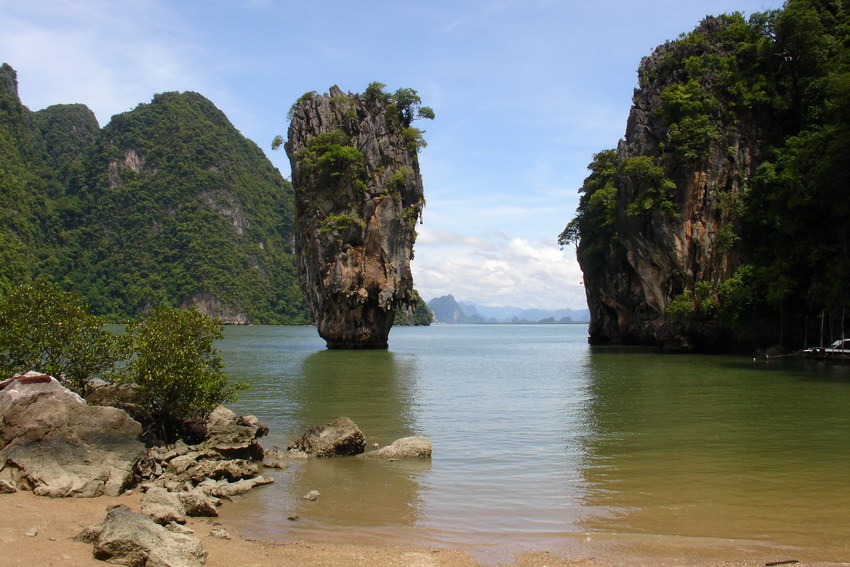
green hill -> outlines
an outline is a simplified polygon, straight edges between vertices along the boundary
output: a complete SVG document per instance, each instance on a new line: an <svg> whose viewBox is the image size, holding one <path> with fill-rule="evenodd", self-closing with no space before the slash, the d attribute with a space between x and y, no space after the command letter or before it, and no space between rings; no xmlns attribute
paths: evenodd
<svg viewBox="0 0 850 567"><path fill-rule="evenodd" d="M254 143L243 137L215 105L197 93L164 93L126 113L117 115L100 131L91 111L83 105L57 105L32 114L18 99L14 69L5 64L0 70L0 227L0 291L16 283L47 276L82 295L95 311L119 322L160 303L196 307L227 322L279 324L309 322L297 280L292 252L293 189Z"/></svg>

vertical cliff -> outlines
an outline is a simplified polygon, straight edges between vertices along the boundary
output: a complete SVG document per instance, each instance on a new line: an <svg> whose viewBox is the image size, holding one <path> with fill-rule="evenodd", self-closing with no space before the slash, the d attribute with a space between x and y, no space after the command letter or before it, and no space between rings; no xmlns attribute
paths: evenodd
<svg viewBox="0 0 850 567"><path fill-rule="evenodd" d="M362 94L344 93L334 85L327 94L307 93L293 106L285 149L291 162L296 201L296 255L300 282L320 334L331 348L385 348L396 308L412 301L413 282L409 266L416 234L415 226L424 205L423 189L416 152L424 145L420 131L410 125L416 117L434 117L429 108L420 106L415 91L403 88L391 95L382 92L381 85L374 83Z"/></svg>
<svg viewBox="0 0 850 567"><path fill-rule="evenodd" d="M661 46L642 60L624 139L619 142L616 151L600 152L592 163L577 216L561 236L562 242L576 241L591 317L589 332L591 343L659 344L672 349L715 346L728 339L716 312L723 285L742 266L741 215L752 177L763 160L771 133L768 108L756 97L743 96L756 90L756 75L748 76L749 55L741 45L757 46L765 37L762 30L736 15L705 19L693 33Z"/></svg>

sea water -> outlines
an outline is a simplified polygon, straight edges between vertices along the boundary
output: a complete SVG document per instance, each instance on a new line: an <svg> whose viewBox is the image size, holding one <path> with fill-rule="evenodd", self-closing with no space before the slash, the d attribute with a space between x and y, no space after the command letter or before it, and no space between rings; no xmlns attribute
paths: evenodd
<svg viewBox="0 0 850 567"><path fill-rule="evenodd" d="M768 363L747 357L660 354L651 350L589 347L585 325L467 325L394 328L387 351L329 351L312 327L228 327L219 346L229 375L252 385L231 408L258 416L272 431L264 445L285 448L307 428L347 415L364 431L368 443L388 444L400 437L423 434L433 440L432 460L394 462L345 458L292 461L286 470L269 472L276 481L227 506L244 535L270 540L329 540L459 546L494 562L523 549L552 549L574 556L662 564L684 557L715 559L750 557L760 559L850 560L850 367L789 360ZM312 489L322 494L316 502L301 498Z"/></svg>

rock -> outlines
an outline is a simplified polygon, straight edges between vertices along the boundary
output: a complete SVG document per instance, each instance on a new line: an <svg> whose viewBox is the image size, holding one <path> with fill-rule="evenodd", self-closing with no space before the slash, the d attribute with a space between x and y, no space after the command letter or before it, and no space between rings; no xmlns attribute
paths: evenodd
<svg viewBox="0 0 850 567"><path fill-rule="evenodd" d="M261 424L255 416L237 416L234 412L223 406L218 406L208 417L206 426L207 436L201 446L205 449L213 450L228 458L238 458L250 460L263 460L263 449L258 440L269 432L268 428Z"/></svg>
<svg viewBox="0 0 850 567"><path fill-rule="evenodd" d="M218 499L211 497L199 490L195 489L194 490L177 492L176 494L184 508L186 515L192 517L214 517L219 515L216 506L220 503Z"/></svg>
<svg viewBox="0 0 850 567"><path fill-rule="evenodd" d="M288 459L288 455L284 452L276 449L266 449L264 453L263 462L263 466L268 468L285 469L289 466L285 461Z"/></svg>
<svg viewBox="0 0 850 567"><path fill-rule="evenodd" d="M197 489L210 496L222 498L230 498L244 494L256 487L275 482L272 478L260 475L253 478L245 479L233 482L229 482L225 480L214 480L210 479L199 484Z"/></svg>
<svg viewBox="0 0 850 567"><path fill-rule="evenodd" d="M362 456L373 458L396 459L423 458L430 458L432 453L432 443L427 437L421 436L413 436L399 439L395 441L390 445L384 447L377 450L366 453Z"/></svg>
<svg viewBox="0 0 850 567"><path fill-rule="evenodd" d="M195 534L194 530L184 525L175 522L171 522L165 526L168 530L174 533L181 534Z"/></svg>
<svg viewBox="0 0 850 567"><path fill-rule="evenodd" d="M295 448L318 457L325 457L355 455L363 452L365 448L365 437L362 432L350 418L341 417L327 425L320 425L309 428L295 444Z"/></svg>
<svg viewBox="0 0 850 567"><path fill-rule="evenodd" d="M135 513L123 506L116 506L109 510L104 520L99 524L87 528L75 539L93 544L93 556L97 559L132 567L199 567L204 563L207 554L199 540L187 535L173 533L141 514Z"/></svg>
<svg viewBox="0 0 850 567"><path fill-rule="evenodd" d="M210 530L209 535L211 537L215 537L221 539L231 539L231 535L220 525L216 525Z"/></svg>
<svg viewBox="0 0 850 567"><path fill-rule="evenodd" d="M185 523L187 514L183 503L176 493L172 493L161 487L152 487L142 496L140 504L142 514L150 518L155 522L161 525L166 525L172 522L179 523Z"/></svg>
<svg viewBox="0 0 850 567"><path fill-rule="evenodd" d="M141 423L150 423L152 419L151 415L144 407L143 400L136 385L113 383L98 379L88 381L88 392L85 399L91 405L114 407L126 411L132 418Z"/></svg>
<svg viewBox="0 0 850 567"><path fill-rule="evenodd" d="M309 454L300 449L294 447L289 449L286 453L286 458L292 460L305 460L310 458Z"/></svg>
<svg viewBox="0 0 850 567"><path fill-rule="evenodd" d="M320 496L321 495L319 491L315 490L311 490L301 498L305 499L303 500L313 501L317 501Z"/></svg>
<svg viewBox="0 0 850 567"><path fill-rule="evenodd" d="M8 494L17 492L17 487L13 481L5 480L0 480L0 494Z"/></svg>
<svg viewBox="0 0 850 567"><path fill-rule="evenodd" d="M33 490L35 494L56 497L91 497L103 495L117 496L134 480L134 463L145 453L144 445L138 440L142 432L140 424L122 410L111 407L90 406L76 394L68 390L51 377L30 373L15 378L0 393L0 460L0 479L14 481L19 489Z"/></svg>
<svg viewBox="0 0 850 567"><path fill-rule="evenodd" d="M35 526L25 533L26 538L27 537L36 537L38 534L38 530Z"/></svg>
<svg viewBox="0 0 850 567"><path fill-rule="evenodd" d="M210 460L204 458L205 453L191 453L174 459L168 464L165 477L168 480L199 482L209 478L214 479L227 479L232 481L256 476L259 472L259 464L242 459L226 460Z"/></svg>
<svg viewBox="0 0 850 567"><path fill-rule="evenodd" d="M327 95L312 94L301 98L294 108L285 148L291 164L296 206L295 251L300 283L319 333L329 348L385 348L397 305L413 302L413 283L410 267L416 224L425 202L415 142L404 138L410 121L381 94L363 95L345 94L335 85ZM323 155L336 150L339 156L323 160Z"/></svg>

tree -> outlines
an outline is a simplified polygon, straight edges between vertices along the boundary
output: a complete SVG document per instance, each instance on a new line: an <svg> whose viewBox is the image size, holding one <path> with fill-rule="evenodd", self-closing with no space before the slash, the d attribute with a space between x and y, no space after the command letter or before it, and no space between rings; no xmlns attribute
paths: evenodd
<svg viewBox="0 0 850 567"><path fill-rule="evenodd" d="M53 376L62 382L70 389L84 396L90 378L111 369L118 357L115 336L103 329L103 320L92 315L76 293L62 291L56 284L41 281L13 288L0 302L0 370L6 374L36 370Z"/></svg>
<svg viewBox="0 0 850 567"><path fill-rule="evenodd" d="M173 441L186 421L205 419L213 409L222 403L235 400L237 392L247 386L240 383L230 383L223 371L223 366L217 351L213 346L214 341L222 338L221 327L218 321L193 309L179 309L160 306L147 316L133 321L128 325L123 338L130 357L127 364L120 372L120 378L124 381L136 384L144 405L153 418L148 432L163 441Z"/></svg>

